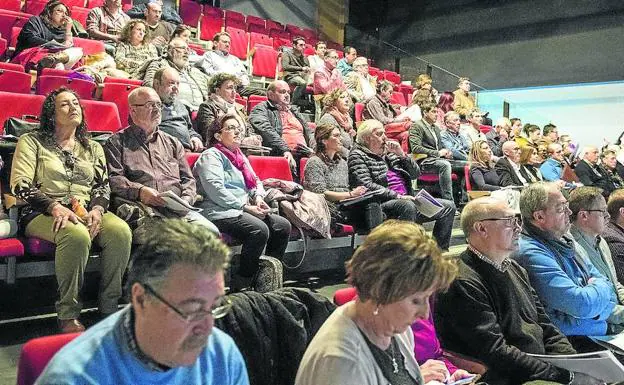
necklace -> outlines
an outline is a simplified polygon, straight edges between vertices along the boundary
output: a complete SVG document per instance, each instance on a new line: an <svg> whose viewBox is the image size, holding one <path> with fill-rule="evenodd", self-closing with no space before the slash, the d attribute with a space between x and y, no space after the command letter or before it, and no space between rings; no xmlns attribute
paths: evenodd
<svg viewBox="0 0 624 385"><path fill-rule="evenodd" d="M389 357L391 358L393 369L393 373L396 374L399 372L398 364L395 356L394 349L394 341L392 338L389 348L390 352ZM387 356L388 354L385 350L384 352Z"/></svg>

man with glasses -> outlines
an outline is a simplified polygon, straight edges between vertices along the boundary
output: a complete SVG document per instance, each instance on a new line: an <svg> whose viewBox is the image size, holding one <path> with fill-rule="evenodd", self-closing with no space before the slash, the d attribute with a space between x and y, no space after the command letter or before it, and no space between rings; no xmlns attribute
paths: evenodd
<svg viewBox="0 0 624 385"><path fill-rule="evenodd" d="M572 222L570 233L575 241L575 250L582 259L594 265L598 272L608 280L617 299L617 302L610 316L607 320L612 335L624 329L624 286L618 280L611 252L605 239L601 237L610 218L606 202L599 188L584 186L574 190L570 193L569 202Z"/></svg>
<svg viewBox="0 0 624 385"><path fill-rule="evenodd" d="M364 57L357 57L353 62L353 71L349 72L344 78L344 82L350 95L355 102L360 102L364 103L373 98L376 94L377 82L377 78L372 76L368 72L369 68L367 59Z"/></svg>
<svg viewBox="0 0 624 385"><path fill-rule="evenodd" d="M560 187L564 187L570 189L577 187L579 184L567 182L562 180L563 173L565 162L563 149L561 144L553 143L547 146L548 159L545 160L540 167L540 171L545 181L556 182Z"/></svg>
<svg viewBox="0 0 624 385"><path fill-rule="evenodd" d="M526 186L528 183L520 171L520 159L521 151L519 145L514 141L506 141L502 146L503 157L499 159L496 163L495 169L500 179L500 186L504 187L511 186Z"/></svg>
<svg viewBox="0 0 624 385"><path fill-rule="evenodd" d="M589 260L583 259L574 246L574 241L569 233L571 212L567 201L555 183L538 182L525 187L521 194L520 205L523 222L523 232L519 242L519 251L517 259L528 272L530 280L552 321L570 340L577 350L583 351L592 350L591 342L583 336L605 335L613 330L609 325L609 320L618 301L612 283L601 274Z"/></svg>
<svg viewBox="0 0 624 385"><path fill-rule="evenodd" d="M199 384L248 385L249 381L244 360L232 338L214 326L214 320L226 315L232 304L224 298L224 271L229 261L229 250L219 239L204 228L178 220L167 220L158 224L142 246L136 249L129 268L127 285L130 304L120 311L108 317L72 341L53 358L37 382L43 384L88 384L99 383L122 384Z"/></svg>
<svg viewBox="0 0 624 385"><path fill-rule="evenodd" d="M110 185L114 198L113 202L117 215L128 223L133 230L133 242L140 244L150 230L151 218L183 218L191 222L195 222L218 234L217 227L197 211L173 206L163 198L162 193L173 194L191 206L196 202L196 183L185 157L185 152L179 140L159 130L163 105L156 91L147 87L139 87L131 92L128 97L130 109L131 125L111 137L104 147L108 165Z"/></svg>
<svg viewBox="0 0 624 385"><path fill-rule="evenodd" d="M310 65L307 57L304 56L305 44L305 40L301 37L295 37L292 41L293 48L284 51L282 59L282 66L284 75L283 80L290 86L294 86L292 97L293 104L299 104L301 98L306 88L306 87L310 73Z"/></svg>
<svg viewBox="0 0 624 385"><path fill-rule="evenodd" d="M336 50L330 49L325 52L324 65L316 70L314 73L314 81L313 83L314 95L322 95L327 94L336 89L346 89L346 88L339 70L335 67L338 60L338 56Z"/></svg>
<svg viewBox="0 0 624 385"><path fill-rule="evenodd" d="M583 149L583 158L575 167L574 171L582 184L586 186L594 186L602 189L604 196L608 197L612 191L616 189L616 187L610 177L608 172L601 163L599 165L599 151L597 147L593 146L588 146Z"/></svg>
<svg viewBox="0 0 624 385"><path fill-rule="evenodd" d="M489 197L471 200L462 211L461 225L468 242L468 248L460 256L459 275L447 291L438 295L434 315L435 326L444 349L469 356L485 364L488 368L483 380L490 383L506 384L542 380L568 384L591 384L592 379L582 373L572 373L532 357L528 354L572 354L576 353L566 338L551 322L534 290L528 283L527 273L511 256L516 250L522 222L505 202Z"/></svg>

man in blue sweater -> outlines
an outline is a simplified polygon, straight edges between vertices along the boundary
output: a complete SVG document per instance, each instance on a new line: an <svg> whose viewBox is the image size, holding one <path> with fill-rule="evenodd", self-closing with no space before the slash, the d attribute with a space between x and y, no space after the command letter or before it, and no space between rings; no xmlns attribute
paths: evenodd
<svg viewBox="0 0 624 385"><path fill-rule="evenodd" d="M47 366L36 384L165 384L169 385L190 384L248 385L249 381L243 357L230 337L214 326L214 320L226 315L232 304L223 298L224 290L223 270L228 264L229 249L205 227L179 220L163 220L153 226L146 240L135 252L128 272L128 286L131 299L130 305L94 326L60 350Z"/></svg>
<svg viewBox="0 0 624 385"><path fill-rule="evenodd" d="M519 253L518 260L528 272L530 280L553 323L567 336L580 336L605 335L608 331L608 320L617 302L612 285L588 260L584 260L575 249L573 240L569 234L571 212L566 200L555 183L538 182L525 187L521 194L520 206L523 222L523 230L519 243ZM569 338L573 345L579 350L574 338ZM586 341L583 337L578 341Z"/></svg>

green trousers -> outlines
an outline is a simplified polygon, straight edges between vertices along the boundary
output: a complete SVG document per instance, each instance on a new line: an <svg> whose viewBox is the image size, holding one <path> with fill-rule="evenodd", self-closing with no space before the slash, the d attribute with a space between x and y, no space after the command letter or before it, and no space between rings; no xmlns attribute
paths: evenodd
<svg viewBox="0 0 624 385"><path fill-rule="evenodd" d="M55 263L55 269L59 291L59 299L56 303L58 318L62 320L75 318L79 317L82 306L79 296L83 283L84 273L92 243L87 227L82 224L74 224L69 221L64 229L60 229L57 233L53 233L53 216L43 214L34 218L27 226L25 230L26 236L40 238L56 244ZM99 293L99 310L103 313L111 313L117 310L118 301L122 294L122 278L129 260L131 245L131 232L129 227L122 219L108 212L103 215L100 232L93 240L102 250L99 256L101 262L100 266L101 278Z"/></svg>

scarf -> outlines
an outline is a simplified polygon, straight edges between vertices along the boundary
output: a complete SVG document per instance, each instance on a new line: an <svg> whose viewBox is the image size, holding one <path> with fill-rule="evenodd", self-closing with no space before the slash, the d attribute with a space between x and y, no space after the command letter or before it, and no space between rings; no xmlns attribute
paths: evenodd
<svg viewBox="0 0 624 385"><path fill-rule="evenodd" d="M353 130L352 121L350 117L346 114L341 113L335 106L331 106L327 111L331 116L335 118L340 127L341 127L345 130L343 131L349 132Z"/></svg>
<svg viewBox="0 0 624 385"><path fill-rule="evenodd" d="M223 153L232 163L238 170L242 172L246 188L250 190L255 189L257 185L256 176L251 168L247 164L245 157L239 147L233 152L221 143L219 142L214 145L214 147Z"/></svg>

